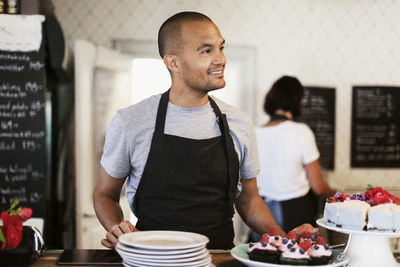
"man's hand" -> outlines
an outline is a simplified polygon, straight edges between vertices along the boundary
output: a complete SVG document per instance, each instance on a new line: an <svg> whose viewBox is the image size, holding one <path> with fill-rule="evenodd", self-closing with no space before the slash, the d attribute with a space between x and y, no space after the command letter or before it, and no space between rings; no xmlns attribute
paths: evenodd
<svg viewBox="0 0 400 267"><path fill-rule="evenodd" d="M304 224L302 225L297 227L292 230L295 232L296 236L301 237L302 233L307 230L311 233L312 236L318 236L319 234L319 230L318 228L314 228L311 224Z"/></svg>
<svg viewBox="0 0 400 267"><path fill-rule="evenodd" d="M102 245L109 248L113 248L114 249L118 241L119 236L125 233L133 232L138 231L129 221L124 221L120 223L120 224L112 226L106 235L106 238L101 240Z"/></svg>

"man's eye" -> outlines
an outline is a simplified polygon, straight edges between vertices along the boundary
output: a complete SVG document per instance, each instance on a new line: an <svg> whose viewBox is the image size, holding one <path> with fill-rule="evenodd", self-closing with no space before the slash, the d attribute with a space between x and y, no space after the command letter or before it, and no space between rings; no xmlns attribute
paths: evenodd
<svg viewBox="0 0 400 267"><path fill-rule="evenodd" d="M226 48L223 46L221 47L220 48L221 52L222 51Z"/></svg>
<svg viewBox="0 0 400 267"><path fill-rule="evenodd" d="M202 53L205 54L211 53L211 49L205 49L207 50L203 50Z"/></svg>

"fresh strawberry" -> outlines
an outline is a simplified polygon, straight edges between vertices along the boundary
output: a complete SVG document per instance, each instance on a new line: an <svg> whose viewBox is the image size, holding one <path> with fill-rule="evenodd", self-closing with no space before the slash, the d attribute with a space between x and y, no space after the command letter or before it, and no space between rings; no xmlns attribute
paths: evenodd
<svg viewBox="0 0 400 267"><path fill-rule="evenodd" d="M270 236L274 236L278 235L278 231L273 227L271 227L270 230L269 234Z"/></svg>
<svg viewBox="0 0 400 267"><path fill-rule="evenodd" d="M305 230L302 234L302 238L307 238L311 239L312 237L311 233L307 230Z"/></svg>
<svg viewBox="0 0 400 267"><path fill-rule="evenodd" d="M261 239L260 242L264 242L268 243L269 241L269 236L266 234L264 234Z"/></svg>
<svg viewBox="0 0 400 267"><path fill-rule="evenodd" d="M292 239L297 240L297 237L294 231L292 230L291 232L290 230L287 236L288 239Z"/></svg>
<svg viewBox="0 0 400 267"><path fill-rule="evenodd" d="M307 251L312 245L311 241L307 240L302 242L298 245L305 251Z"/></svg>
<svg viewBox="0 0 400 267"><path fill-rule="evenodd" d="M322 237L318 237L316 241L317 244L324 246L325 244L325 242L323 238Z"/></svg>

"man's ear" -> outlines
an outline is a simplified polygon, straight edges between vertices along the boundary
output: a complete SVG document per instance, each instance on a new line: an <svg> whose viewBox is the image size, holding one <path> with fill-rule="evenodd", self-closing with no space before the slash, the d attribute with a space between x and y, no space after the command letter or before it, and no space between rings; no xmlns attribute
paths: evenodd
<svg viewBox="0 0 400 267"><path fill-rule="evenodd" d="M176 55L165 55L163 58L164 63L168 69L172 72L180 72L180 68L179 59Z"/></svg>

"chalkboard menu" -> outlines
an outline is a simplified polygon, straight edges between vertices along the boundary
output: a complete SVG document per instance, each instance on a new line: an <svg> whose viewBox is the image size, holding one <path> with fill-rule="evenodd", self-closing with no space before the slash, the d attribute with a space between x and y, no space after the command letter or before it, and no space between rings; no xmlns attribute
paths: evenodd
<svg viewBox="0 0 400 267"><path fill-rule="evenodd" d="M33 217L45 217L46 153L45 108L45 70L43 46L36 52L18 52L0 51L0 211L7 210L14 199L19 199L21 206L33 208Z"/></svg>
<svg viewBox="0 0 400 267"><path fill-rule="evenodd" d="M332 170L334 169L335 127L335 88L313 87L305 87L304 96L304 105L302 109L302 114L300 121L305 123L313 130L316 140L317 146L320 153L319 163L323 169Z"/></svg>
<svg viewBox="0 0 400 267"><path fill-rule="evenodd" d="M372 167L385 168L400 167L400 87L368 86L353 86L352 111L352 124L351 147L351 167Z"/></svg>

